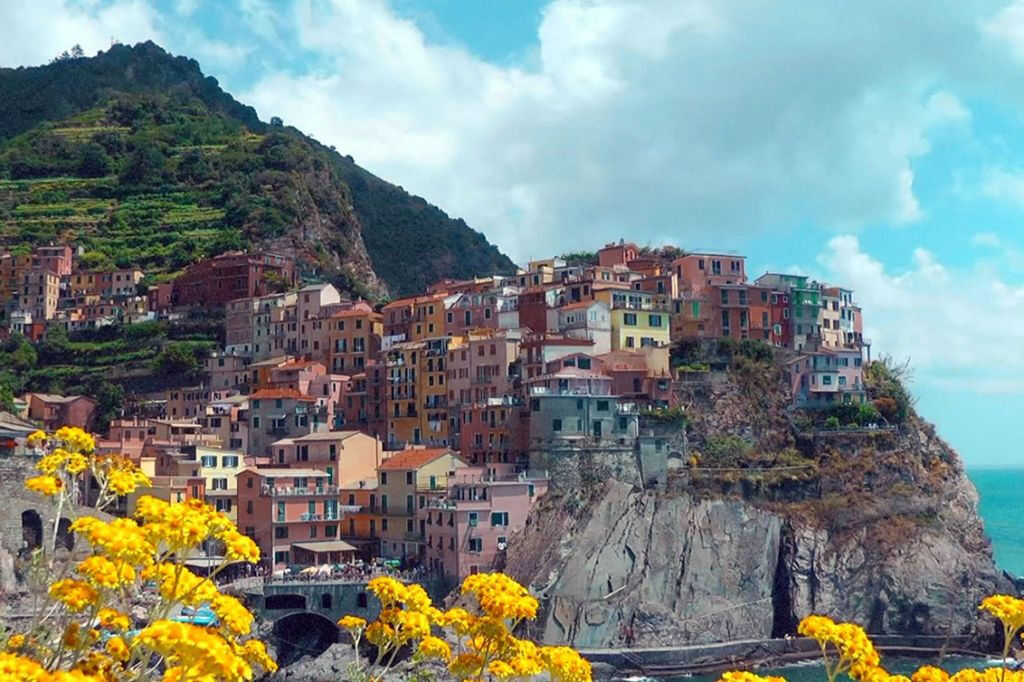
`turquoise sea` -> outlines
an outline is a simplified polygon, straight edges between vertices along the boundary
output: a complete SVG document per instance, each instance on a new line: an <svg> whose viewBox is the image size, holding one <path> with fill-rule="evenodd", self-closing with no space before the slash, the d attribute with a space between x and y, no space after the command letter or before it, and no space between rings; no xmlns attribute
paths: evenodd
<svg viewBox="0 0 1024 682"><path fill-rule="evenodd" d="M967 472L978 491L980 499L979 509L987 533L992 540L997 566L1016 576L1024 576L1024 510L1024 469L975 469Z"/></svg>

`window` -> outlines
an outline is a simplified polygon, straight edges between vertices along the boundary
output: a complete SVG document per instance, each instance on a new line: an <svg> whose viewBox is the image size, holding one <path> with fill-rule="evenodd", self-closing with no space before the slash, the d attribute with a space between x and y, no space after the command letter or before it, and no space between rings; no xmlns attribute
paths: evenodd
<svg viewBox="0 0 1024 682"><path fill-rule="evenodd" d="M249 500L246 504L246 511L249 515L250 514L254 513L254 508L253 501Z"/></svg>
<svg viewBox="0 0 1024 682"><path fill-rule="evenodd" d="M562 419L554 419L552 422L552 430L558 432L562 431Z"/></svg>
<svg viewBox="0 0 1024 682"><path fill-rule="evenodd" d="M491 526L508 526L508 512L491 512Z"/></svg>
<svg viewBox="0 0 1024 682"><path fill-rule="evenodd" d="M388 510L388 494L381 494L381 510L386 513Z"/></svg>
<svg viewBox="0 0 1024 682"><path fill-rule="evenodd" d="M388 530L388 519L386 518L382 518L381 521L381 530L385 532Z"/></svg>
<svg viewBox="0 0 1024 682"><path fill-rule="evenodd" d="M317 525L313 524L309 526L309 537L312 538L316 538L317 536Z"/></svg>
<svg viewBox="0 0 1024 682"><path fill-rule="evenodd" d="M260 428L260 417L254 415L252 418L252 424L253 428L257 429Z"/></svg>
<svg viewBox="0 0 1024 682"><path fill-rule="evenodd" d="M730 326L730 322L729 313L727 310L722 310L721 313L722 322L722 326L723 330L728 330Z"/></svg>
<svg viewBox="0 0 1024 682"><path fill-rule="evenodd" d="M482 551L482 538L469 538L468 548L470 552L477 552L477 553Z"/></svg>
<svg viewBox="0 0 1024 682"><path fill-rule="evenodd" d="M337 456L337 448L336 444L330 444L329 449L329 457L331 461L335 461Z"/></svg>
<svg viewBox="0 0 1024 682"><path fill-rule="evenodd" d="M202 456L200 459L202 467L208 467L213 468L217 466L217 458L214 456Z"/></svg>
<svg viewBox="0 0 1024 682"><path fill-rule="evenodd" d="M635 326L637 323L637 317L635 313L624 313L623 319L624 325L631 326Z"/></svg>
<svg viewBox="0 0 1024 682"><path fill-rule="evenodd" d="M406 484L408 485L412 485L414 481L414 472L410 471L406 472Z"/></svg>
<svg viewBox="0 0 1024 682"><path fill-rule="evenodd" d="M725 305L729 304L729 291L722 289L721 292L721 303Z"/></svg>
<svg viewBox="0 0 1024 682"><path fill-rule="evenodd" d="M590 358L581 358L583 357L577 359L577 366L579 369L590 370L592 367L592 363Z"/></svg>
<svg viewBox="0 0 1024 682"><path fill-rule="evenodd" d="M478 524L478 512L469 512L468 517L468 523L469 527L476 527Z"/></svg>
<svg viewBox="0 0 1024 682"><path fill-rule="evenodd" d="M632 336L627 336L625 339L625 344L627 348L631 348L635 347L635 338Z"/></svg>
<svg viewBox="0 0 1024 682"><path fill-rule="evenodd" d="M224 456L222 459L222 465L226 468L237 468L239 460L237 456Z"/></svg>
<svg viewBox="0 0 1024 682"><path fill-rule="evenodd" d="M824 375L822 379L822 383L825 385L831 385L832 383L832 376L830 375Z"/></svg>
<svg viewBox="0 0 1024 682"><path fill-rule="evenodd" d="M288 526L275 526L275 539L288 539Z"/></svg>
<svg viewBox="0 0 1024 682"><path fill-rule="evenodd" d="M662 326L662 316L660 315L653 314L648 316L649 322L649 326L659 328Z"/></svg>
<svg viewBox="0 0 1024 682"><path fill-rule="evenodd" d="M608 411L609 407L609 402L606 400L598 400L596 406L598 411Z"/></svg>
<svg viewBox="0 0 1024 682"><path fill-rule="evenodd" d="M380 481L381 485L386 485L387 483L387 472L380 472Z"/></svg>

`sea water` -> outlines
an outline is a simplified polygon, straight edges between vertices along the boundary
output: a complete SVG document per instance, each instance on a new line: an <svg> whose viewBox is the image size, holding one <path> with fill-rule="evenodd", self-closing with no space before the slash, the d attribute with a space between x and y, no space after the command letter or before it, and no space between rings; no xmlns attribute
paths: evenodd
<svg viewBox="0 0 1024 682"><path fill-rule="evenodd" d="M986 532L992 542L997 566L1015 576L1024 577L1024 497L1024 469L974 469L967 473L977 489L980 498L979 512L984 522Z"/></svg>

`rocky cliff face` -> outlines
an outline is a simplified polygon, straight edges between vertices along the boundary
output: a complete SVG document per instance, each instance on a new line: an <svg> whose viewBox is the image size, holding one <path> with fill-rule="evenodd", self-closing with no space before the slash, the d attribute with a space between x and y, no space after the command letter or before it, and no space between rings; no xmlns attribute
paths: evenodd
<svg viewBox="0 0 1024 682"><path fill-rule="evenodd" d="M812 612L861 623L872 633L989 636L988 625L978 619L976 606L986 594L1013 589L996 568L976 510L977 496L956 453L937 436L933 428L913 415L899 432L799 433L785 417L785 394L774 389L773 369L735 374L688 389L683 397L691 417L688 455L703 455L702 463L724 438L739 437L751 445L733 470L701 472L682 467L670 472L668 486L654 490L595 474L579 489L551 493L532 513L526 529L510 545L505 571L531 586L544 598L536 634L548 642L567 642L579 647L650 646L778 636L794 633L799 619Z"/></svg>

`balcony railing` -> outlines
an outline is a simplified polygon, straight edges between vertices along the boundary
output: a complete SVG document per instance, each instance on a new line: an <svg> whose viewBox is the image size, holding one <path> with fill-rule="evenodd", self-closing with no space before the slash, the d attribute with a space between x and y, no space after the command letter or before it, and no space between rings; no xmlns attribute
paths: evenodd
<svg viewBox="0 0 1024 682"><path fill-rule="evenodd" d="M307 512L300 515L300 519L303 521L337 521L342 519L343 515L337 512L323 513L309 513Z"/></svg>
<svg viewBox="0 0 1024 682"><path fill-rule="evenodd" d="M414 542L421 543L425 542L423 533L417 532L409 532L405 532L403 537L405 542Z"/></svg>
<svg viewBox="0 0 1024 682"><path fill-rule="evenodd" d="M273 497L282 496L292 496L329 495L334 496L338 495L338 488L334 486L304 487L280 487L262 486L260 490L261 496L269 496Z"/></svg>

